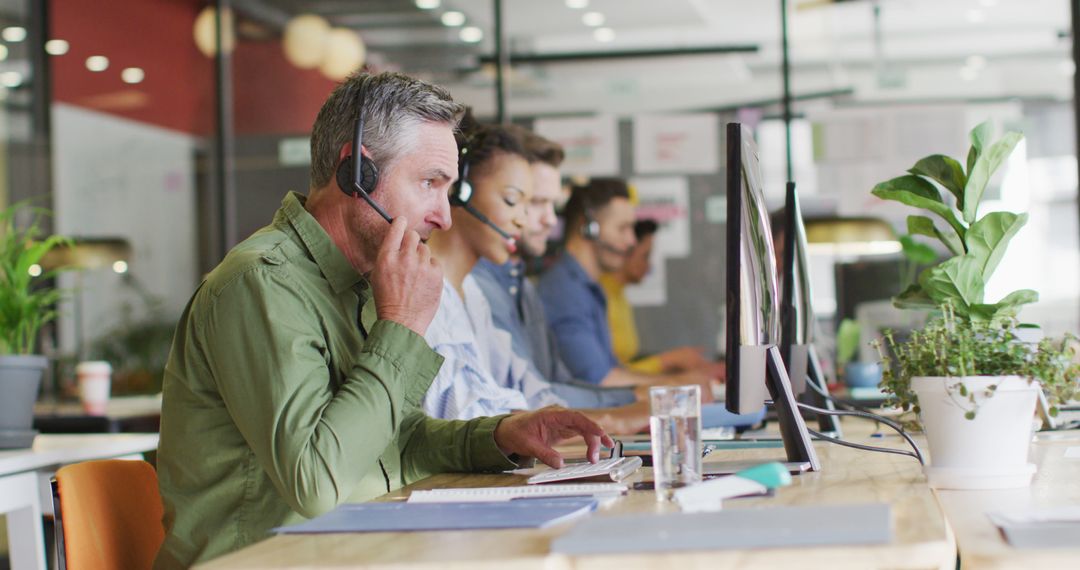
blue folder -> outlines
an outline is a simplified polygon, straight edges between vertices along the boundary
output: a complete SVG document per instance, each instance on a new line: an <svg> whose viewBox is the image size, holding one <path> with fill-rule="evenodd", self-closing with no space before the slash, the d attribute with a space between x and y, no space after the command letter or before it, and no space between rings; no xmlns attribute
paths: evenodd
<svg viewBox="0 0 1080 570"><path fill-rule="evenodd" d="M548 499L526 499L501 502L471 503L418 503L394 502L344 504L324 515L295 525L275 528L274 532L287 534L383 532L522 528L543 528L595 510L598 501L590 498L552 498Z"/></svg>
<svg viewBox="0 0 1080 570"><path fill-rule="evenodd" d="M723 403L713 403L701 405L701 423L703 429L719 427L747 427L758 424L764 419L765 413L765 407L756 412L744 414L735 414L727 410Z"/></svg>

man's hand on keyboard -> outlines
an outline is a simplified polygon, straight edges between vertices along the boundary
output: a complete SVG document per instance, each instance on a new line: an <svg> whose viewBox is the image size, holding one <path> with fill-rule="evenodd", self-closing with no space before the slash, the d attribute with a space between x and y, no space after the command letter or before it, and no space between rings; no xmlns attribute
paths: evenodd
<svg viewBox="0 0 1080 570"><path fill-rule="evenodd" d="M565 440L580 435L585 440L589 461L594 463L599 460L600 443L610 447L614 446L613 440L594 422L578 412L555 406L550 406L534 411L514 414L502 420L498 425L494 433L495 442L503 453L535 458L554 468L561 468L563 464L563 457L551 447Z"/></svg>

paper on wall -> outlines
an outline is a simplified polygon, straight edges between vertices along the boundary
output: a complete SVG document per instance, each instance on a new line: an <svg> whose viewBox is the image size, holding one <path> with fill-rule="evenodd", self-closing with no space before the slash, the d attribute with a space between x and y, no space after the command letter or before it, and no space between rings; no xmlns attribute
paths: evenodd
<svg viewBox="0 0 1080 570"><path fill-rule="evenodd" d="M581 175L586 176L616 176L619 171L618 148L618 126L615 116L594 116L596 117L557 119L538 119L534 125L534 132L561 145L567 155L561 166L563 174L569 176Z"/></svg>
<svg viewBox="0 0 1080 570"><path fill-rule="evenodd" d="M635 172L645 174L668 173L716 173L719 169L719 117L711 113L660 115L646 115L635 117L633 121L633 147Z"/></svg>

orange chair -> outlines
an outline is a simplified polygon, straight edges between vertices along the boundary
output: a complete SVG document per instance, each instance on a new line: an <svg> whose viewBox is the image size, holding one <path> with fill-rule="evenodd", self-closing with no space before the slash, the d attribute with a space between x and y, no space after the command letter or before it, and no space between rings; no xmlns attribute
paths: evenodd
<svg viewBox="0 0 1080 570"><path fill-rule="evenodd" d="M162 520L163 510L155 469L146 461L103 460L85 462L60 468L52 481L58 561L61 570L131 570L150 569L164 537Z"/></svg>

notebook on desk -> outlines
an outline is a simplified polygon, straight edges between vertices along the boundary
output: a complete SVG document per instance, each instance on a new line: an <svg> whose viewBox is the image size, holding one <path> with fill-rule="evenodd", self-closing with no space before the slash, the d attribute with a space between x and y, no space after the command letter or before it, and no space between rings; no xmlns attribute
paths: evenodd
<svg viewBox="0 0 1080 570"><path fill-rule="evenodd" d="M859 545L889 543L892 539L891 511L887 503L837 506L750 508L707 513L656 514L596 517L580 523L552 543L552 552L571 555L617 553L837 545Z"/></svg>
<svg viewBox="0 0 1080 570"><path fill-rule="evenodd" d="M396 502L344 504L326 514L296 525L274 528L273 532L287 534L346 533L525 528L544 528L594 511L598 502L591 498L552 498L548 499L525 499L501 502L469 503L416 503Z"/></svg>

